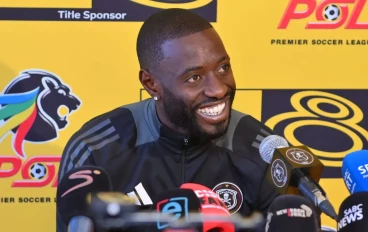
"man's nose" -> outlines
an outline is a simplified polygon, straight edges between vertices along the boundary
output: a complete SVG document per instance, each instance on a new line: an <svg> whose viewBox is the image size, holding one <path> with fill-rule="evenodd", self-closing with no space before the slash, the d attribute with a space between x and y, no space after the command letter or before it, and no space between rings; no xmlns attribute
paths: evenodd
<svg viewBox="0 0 368 232"><path fill-rule="evenodd" d="M223 83L219 77L215 76L210 76L212 77L208 77L207 80L206 85L204 89L204 93L207 97L212 98L222 99L226 95L227 91L227 86Z"/></svg>

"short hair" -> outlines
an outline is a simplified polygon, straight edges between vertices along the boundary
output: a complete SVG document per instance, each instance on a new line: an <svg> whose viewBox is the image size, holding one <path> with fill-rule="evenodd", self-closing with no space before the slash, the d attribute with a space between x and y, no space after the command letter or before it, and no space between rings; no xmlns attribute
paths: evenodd
<svg viewBox="0 0 368 232"><path fill-rule="evenodd" d="M153 69L157 67L164 57L162 50L162 45L167 41L179 38L203 31L214 27L207 20L189 10L174 8L169 9L163 10L150 16L143 24L139 32L137 40L137 53L140 66L141 69Z"/></svg>

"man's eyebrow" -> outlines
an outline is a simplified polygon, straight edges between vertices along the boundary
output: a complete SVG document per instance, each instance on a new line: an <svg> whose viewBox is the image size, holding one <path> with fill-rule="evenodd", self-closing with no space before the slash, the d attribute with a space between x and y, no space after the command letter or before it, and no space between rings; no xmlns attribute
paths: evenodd
<svg viewBox="0 0 368 232"><path fill-rule="evenodd" d="M203 68L203 66L195 66L187 68L181 73L180 77L181 76L183 76L189 73L189 72L199 70ZM218 59L217 63L219 63L227 59L231 59L230 58L228 55L224 55L224 56L219 59Z"/></svg>
<svg viewBox="0 0 368 232"><path fill-rule="evenodd" d="M203 68L203 66L195 66L187 68L181 73L180 77L181 76L183 76L187 74L192 71L199 70Z"/></svg>
<svg viewBox="0 0 368 232"><path fill-rule="evenodd" d="M230 58L228 55L224 55L224 56L220 58L217 62L219 63L227 59L231 59Z"/></svg>

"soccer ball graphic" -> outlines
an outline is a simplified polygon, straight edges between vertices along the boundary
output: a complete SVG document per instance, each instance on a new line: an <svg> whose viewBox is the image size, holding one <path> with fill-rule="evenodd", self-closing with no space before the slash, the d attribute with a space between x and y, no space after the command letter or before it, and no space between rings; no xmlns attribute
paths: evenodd
<svg viewBox="0 0 368 232"><path fill-rule="evenodd" d="M30 174L32 178L37 179L43 179L47 174L47 170L46 166L41 163L36 163L32 165L30 169Z"/></svg>
<svg viewBox="0 0 368 232"><path fill-rule="evenodd" d="M339 18L341 11L340 13L340 9L337 5L331 4L326 7L324 11L324 15L325 19L329 20L330 21L334 21Z"/></svg>

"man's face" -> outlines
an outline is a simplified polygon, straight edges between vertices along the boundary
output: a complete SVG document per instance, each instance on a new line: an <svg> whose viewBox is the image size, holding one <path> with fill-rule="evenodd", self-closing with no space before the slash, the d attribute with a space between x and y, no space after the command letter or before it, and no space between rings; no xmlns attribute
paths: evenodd
<svg viewBox="0 0 368 232"><path fill-rule="evenodd" d="M185 130L190 136L203 137L211 139L217 138L223 135L226 131L229 123L232 103L235 95L236 86L230 65L230 59L219 36L214 29L210 29L204 31L164 43L162 47L165 59L160 63L159 70L160 81L163 89L162 96L163 107L166 114L166 118L175 126Z"/></svg>

